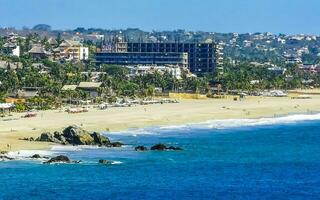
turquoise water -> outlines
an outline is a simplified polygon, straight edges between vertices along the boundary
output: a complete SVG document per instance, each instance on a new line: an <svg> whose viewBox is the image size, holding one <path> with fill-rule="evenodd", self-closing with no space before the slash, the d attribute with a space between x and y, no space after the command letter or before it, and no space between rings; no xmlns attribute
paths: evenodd
<svg viewBox="0 0 320 200"><path fill-rule="evenodd" d="M43 165L39 162L29 161L0 162L0 199L134 199L266 199L320 199L320 121L308 121L283 124L248 126L219 129L194 127L161 129L157 128L150 128L143 134L111 135L112 140L120 140L129 145L119 149L83 149L76 151L70 151L66 149L55 149L55 154L67 154L74 160L83 160L84 164L74 165ZM133 152L133 146L142 145L150 146L160 142L185 148L183 152ZM117 161L114 165L104 166L97 164L98 159L106 159Z"/></svg>

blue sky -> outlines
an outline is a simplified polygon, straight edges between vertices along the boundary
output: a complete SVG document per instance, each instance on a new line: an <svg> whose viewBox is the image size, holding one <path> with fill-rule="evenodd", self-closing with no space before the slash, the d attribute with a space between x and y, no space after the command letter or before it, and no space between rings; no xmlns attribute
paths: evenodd
<svg viewBox="0 0 320 200"><path fill-rule="evenodd" d="M145 30L168 30L185 29L194 31L233 32L263 32L284 33L293 34L297 33L316 34L320 35L320 0L0 0L0 27L6 27L11 26L19 28L23 26L33 27L36 24L43 23L51 25L55 29L73 29L77 27L90 27L111 29L126 28L139 28Z"/></svg>

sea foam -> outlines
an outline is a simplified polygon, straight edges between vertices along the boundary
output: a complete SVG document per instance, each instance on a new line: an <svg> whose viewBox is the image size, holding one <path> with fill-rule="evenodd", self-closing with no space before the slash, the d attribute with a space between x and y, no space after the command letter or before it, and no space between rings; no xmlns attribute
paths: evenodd
<svg viewBox="0 0 320 200"><path fill-rule="evenodd" d="M285 124L296 123L306 121L313 121L320 120L320 113L316 114L298 114L279 117L260 118L250 119L235 119L213 120L209 120L204 122L198 123L194 123L177 126L169 126L161 127L159 128L163 130L170 129L220 129L233 128L242 127L259 126L281 124Z"/></svg>
<svg viewBox="0 0 320 200"><path fill-rule="evenodd" d="M8 153L8 156L15 159L16 160L23 160L30 159L30 157L36 154L38 154L42 157L49 157L55 154L56 153L55 151L35 150L21 150L19 151L13 151Z"/></svg>
<svg viewBox="0 0 320 200"><path fill-rule="evenodd" d="M306 121L311 121L320 120L320 113L315 114L298 114L283 116L279 116L263 118L243 119L233 119L213 120L209 120L204 122L196 123L192 123L180 125L158 126L139 129L133 129L125 131L107 133L107 135L129 135L135 137L139 135L156 135L166 131L175 130L179 131L193 129L226 129L242 127L261 126L275 125L295 123Z"/></svg>

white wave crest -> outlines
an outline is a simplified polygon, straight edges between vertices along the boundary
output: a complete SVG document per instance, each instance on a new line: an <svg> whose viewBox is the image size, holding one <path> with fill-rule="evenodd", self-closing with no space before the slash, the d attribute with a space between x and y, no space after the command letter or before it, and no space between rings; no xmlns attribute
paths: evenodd
<svg viewBox="0 0 320 200"><path fill-rule="evenodd" d="M124 162L118 161L112 161L112 163L110 164L115 165L119 165L123 163Z"/></svg>
<svg viewBox="0 0 320 200"><path fill-rule="evenodd" d="M73 145L54 145L53 147L52 145L51 151L64 152L70 152L81 151L89 149L98 149L107 148L105 147L101 147L94 145L93 146L91 145L71 146Z"/></svg>
<svg viewBox="0 0 320 200"><path fill-rule="evenodd" d="M56 152L52 151L36 150L19 150L21 151L16 151L8 152L8 156L15 159L16 160L24 160L28 159L32 156L36 154L38 154L42 157L49 157L51 156Z"/></svg>
<svg viewBox="0 0 320 200"><path fill-rule="evenodd" d="M150 127L138 129L130 129L126 131L116 132L103 133L108 136L113 135L120 135L131 136L136 137L140 135L156 135L161 134L161 132L173 130L177 130L200 129L223 129L243 127L260 126L269 125L297 123L299 122L320 120L320 113L315 114L300 114L290 115L278 117L258 118L248 119L233 119L213 120L209 120L204 122L198 123L192 123L179 125L159 126Z"/></svg>
<svg viewBox="0 0 320 200"><path fill-rule="evenodd" d="M268 125L285 124L296 123L306 121L313 121L320 120L320 114L299 114L295 115L291 115L279 117L250 119L236 119L214 120L210 120L205 122L199 123L188 124L177 126L170 126L160 127L160 129L164 130L169 129L167 130L180 129L214 129L220 129L231 128L242 127L259 126Z"/></svg>

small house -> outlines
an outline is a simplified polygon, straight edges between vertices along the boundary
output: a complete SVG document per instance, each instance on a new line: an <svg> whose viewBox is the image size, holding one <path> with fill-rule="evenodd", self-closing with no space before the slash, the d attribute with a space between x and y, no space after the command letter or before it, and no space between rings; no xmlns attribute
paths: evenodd
<svg viewBox="0 0 320 200"><path fill-rule="evenodd" d="M80 82L80 83L77 88L78 89L83 91L88 92L90 97L95 98L99 96L99 88L101 88L102 84L102 82Z"/></svg>

